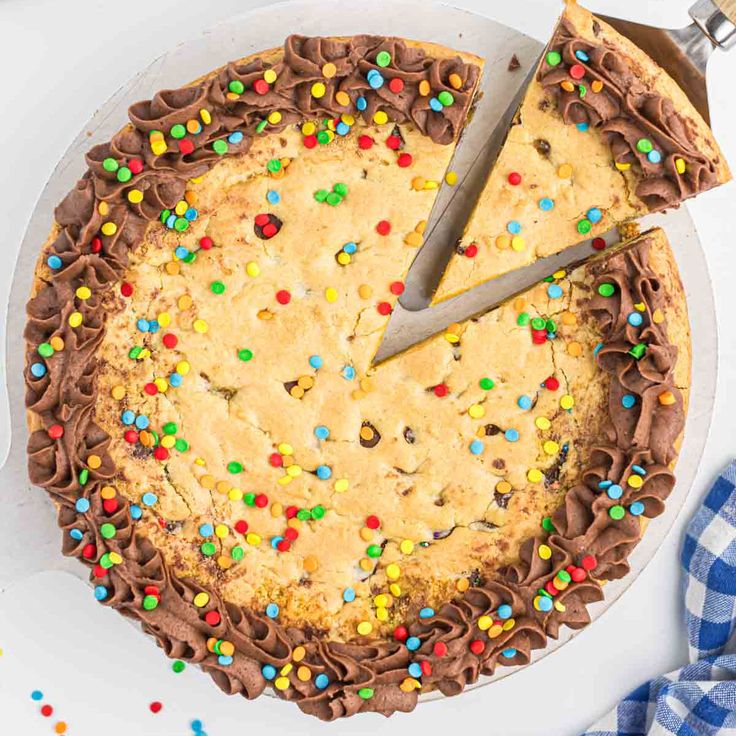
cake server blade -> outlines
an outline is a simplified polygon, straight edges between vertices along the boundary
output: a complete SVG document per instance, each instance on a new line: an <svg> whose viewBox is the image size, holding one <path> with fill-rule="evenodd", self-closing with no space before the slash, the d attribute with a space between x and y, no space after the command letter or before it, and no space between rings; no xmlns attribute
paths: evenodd
<svg viewBox="0 0 736 736"><path fill-rule="evenodd" d="M442 331L452 323L461 322L489 311L511 298L527 290L559 270L566 270L599 257L607 257L610 253L610 248L600 251L594 249L590 239L538 260L527 266L508 272L447 300L426 308L412 311L403 307L399 301L394 309L378 350L373 360L374 366ZM603 236L608 246L619 241L619 230L615 227Z"/></svg>

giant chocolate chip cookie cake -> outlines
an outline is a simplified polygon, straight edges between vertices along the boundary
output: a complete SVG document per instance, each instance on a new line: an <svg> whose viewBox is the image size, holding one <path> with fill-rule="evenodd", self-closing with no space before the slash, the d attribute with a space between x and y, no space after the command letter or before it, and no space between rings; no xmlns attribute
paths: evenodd
<svg viewBox="0 0 736 736"><path fill-rule="evenodd" d="M131 106L129 125L87 154L88 171L56 209L56 224L42 252L28 309L26 374L31 480L53 495L63 533L63 552L88 564L97 600L138 621L172 659L199 664L225 692L255 698L267 688L319 718L413 709L421 692L453 694L498 666L523 664L564 626L580 628L590 621L585 605L603 598L603 582L622 576L647 520L663 512L688 402L690 343L684 295L665 233L657 229L611 248L570 272L561 272L476 320L449 326L444 333L376 367L372 361L438 191L456 178L447 168L479 83L481 59L430 44L384 37L321 38L289 37L282 48L231 63L191 85ZM653 63L587 12L571 5L558 27L438 296L454 293L648 210L670 206L729 177L712 136L683 95Z"/></svg>

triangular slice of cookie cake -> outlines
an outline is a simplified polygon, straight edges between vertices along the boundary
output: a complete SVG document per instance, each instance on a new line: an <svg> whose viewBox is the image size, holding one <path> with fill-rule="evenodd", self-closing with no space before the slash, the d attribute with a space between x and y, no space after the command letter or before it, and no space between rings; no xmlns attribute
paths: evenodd
<svg viewBox="0 0 736 736"><path fill-rule="evenodd" d="M730 180L730 172L710 129L678 85L655 62L614 29L572 1L562 15L524 99L472 217L438 287L434 301L440 301L583 240L596 237L616 225L651 212L678 206L681 201Z"/></svg>

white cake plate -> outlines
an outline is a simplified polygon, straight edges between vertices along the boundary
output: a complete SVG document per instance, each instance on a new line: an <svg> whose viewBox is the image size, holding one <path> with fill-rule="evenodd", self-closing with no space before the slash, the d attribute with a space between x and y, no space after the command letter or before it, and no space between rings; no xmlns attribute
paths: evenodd
<svg viewBox="0 0 736 736"><path fill-rule="evenodd" d="M60 554L60 532L52 503L44 492L31 486L27 477L25 449L28 435L25 416L23 379L25 306L31 287L35 263L52 224L54 208L84 172L84 153L93 145L107 140L127 121L127 106L162 89L178 87L231 60L281 44L289 32L315 35L388 34L435 42L480 55L486 60L481 101L464 136L478 143L486 139L516 93L542 48L540 42L483 16L441 4L400 1L379 3L363 0L337 4L305 0L261 7L216 27L162 55L103 104L67 150L44 189L31 218L19 255L9 302L6 336L7 382L11 444L7 461L0 470L0 595L15 582L42 571L64 571L86 581L88 568ZM713 294L705 257L691 218L684 207L671 213L646 218L641 226L663 225L672 245L686 292L692 329L692 388L683 446L677 468L677 482L662 516L650 522L643 540L630 557L631 574L605 586L605 600L588 608L595 621L631 584L653 556L673 524L694 479L709 430L715 393L717 366L717 342ZM533 654L532 662L551 654L577 633L564 628L559 639ZM521 668L499 667L494 677L483 677L468 690L512 674ZM515 54L521 68L509 72L508 63ZM443 697L437 691L421 697L424 701ZM452 166L461 172L467 163L459 159Z"/></svg>

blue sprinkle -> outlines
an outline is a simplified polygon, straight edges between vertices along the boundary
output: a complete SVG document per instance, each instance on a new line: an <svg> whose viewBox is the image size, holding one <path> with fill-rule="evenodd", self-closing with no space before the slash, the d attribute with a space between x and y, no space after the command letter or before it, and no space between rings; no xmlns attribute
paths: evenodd
<svg viewBox="0 0 736 736"><path fill-rule="evenodd" d="M324 425L320 425L314 428L314 433L317 438L321 440L326 440L329 436L330 433L328 428Z"/></svg>
<svg viewBox="0 0 736 736"><path fill-rule="evenodd" d="M82 513L86 513L90 507L90 503L88 499L84 498L79 498L75 504L75 508L77 512Z"/></svg>
<svg viewBox="0 0 736 736"><path fill-rule="evenodd" d="M369 70L366 75L366 78L369 79L376 76L376 75L380 76L380 71L374 68Z"/></svg>
<svg viewBox="0 0 736 736"><path fill-rule="evenodd" d="M409 665L408 670L410 676L414 678L420 678L422 675L421 664L414 662Z"/></svg>
<svg viewBox="0 0 736 736"><path fill-rule="evenodd" d="M355 370L353 366L349 365L345 365L341 371L341 376L347 380L353 380L355 377Z"/></svg>
<svg viewBox="0 0 736 736"><path fill-rule="evenodd" d="M309 364L313 369L318 370L322 367L323 363L323 359L318 355L312 355L309 359Z"/></svg>
<svg viewBox="0 0 736 736"><path fill-rule="evenodd" d="M317 477L322 480L328 480L332 475L332 471L330 467L325 465L319 465L316 470Z"/></svg>
<svg viewBox="0 0 736 736"><path fill-rule="evenodd" d="M519 434L518 430L512 428L505 431L504 435L507 441L512 442L516 442L519 438Z"/></svg>
<svg viewBox="0 0 736 736"><path fill-rule="evenodd" d="M645 510L644 504L640 501L636 501L629 506L629 511L632 515L637 516L642 515Z"/></svg>
<svg viewBox="0 0 736 736"><path fill-rule="evenodd" d="M81 541L83 538L83 533L80 529L74 528L72 529L71 529L69 533L72 539L76 540L77 541Z"/></svg>
<svg viewBox="0 0 736 736"><path fill-rule="evenodd" d="M520 233L522 229L521 225L517 220L513 220L508 222L507 227L508 232L515 235Z"/></svg>
<svg viewBox="0 0 736 736"><path fill-rule="evenodd" d="M144 505L151 506L158 502L158 497L155 493L151 492L145 492L142 497L141 500Z"/></svg>
<svg viewBox="0 0 736 736"><path fill-rule="evenodd" d="M181 386L183 381L183 376L177 372L173 372L169 377L169 382L172 387L176 388Z"/></svg>
<svg viewBox="0 0 736 736"><path fill-rule="evenodd" d="M267 200L270 204L275 205L279 203L281 198L278 192L274 190L269 190L266 195Z"/></svg>
<svg viewBox="0 0 736 736"><path fill-rule="evenodd" d="M563 293L563 289L557 284L550 284L547 289L548 297L552 299L557 299L562 297Z"/></svg>
<svg viewBox="0 0 736 736"><path fill-rule="evenodd" d="M189 255L190 251L186 247L182 246L177 246L175 250L175 255L178 259L183 260Z"/></svg>
<svg viewBox="0 0 736 736"><path fill-rule="evenodd" d="M232 144L237 144L241 143L244 137L242 131L235 131L229 135L227 141Z"/></svg>
<svg viewBox="0 0 736 736"><path fill-rule="evenodd" d="M553 607L553 603L551 599L543 596L541 596L538 603L539 609L543 612L547 612L551 611Z"/></svg>
<svg viewBox="0 0 736 736"><path fill-rule="evenodd" d="M505 620L510 618L512 614L512 609L510 605L506 604L503 604L498 607L497 614L500 619Z"/></svg>
<svg viewBox="0 0 736 736"><path fill-rule="evenodd" d="M364 111L367 107L367 101L365 97L363 96L359 96L356 101L356 106L359 111Z"/></svg>
<svg viewBox="0 0 736 736"><path fill-rule="evenodd" d="M145 415L140 414L136 417L135 421L135 425L138 429L142 430L148 428L149 424L149 418Z"/></svg>
<svg viewBox="0 0 736 736"><path fill-rule="evenodd" d="M595 357L596 356L597 356L600 351L603 347L603 343L598 343L594 349L593 353Z"/></svg>
<svg viewBox="0 0 736 736"><path fill-rule="evenodd" d="M662 159L661 153L655 149L654 149L647 154L647 158L651 163L656 164L660 163Z"/></svg>
<svg viewBox="0 0 736 736"><path fill-rule="evenodd" d="M548 197L543 197L545 198L540 199L538 203L539 208L544 211L551 211L554 207L554 200Z"/></svg>
<svg viewBox="0 0 736 736"><path fill-rule="evenodd" d="M384 84L384 78L380 73L376 72L377 73L371 75L369 72L368 79L368 83L372 89L380 89Z"/></svg>
<svg viewBox="0 0 736 736"><path fill-rule="evenodd" d="M433 608L429 607L424 607L419 612L419 617L424 619L425 618L430 618L434 616L435 612Z"/></svg>
<svg viewBox="0 0 736 736"><path fill-rule="evenodd" d="M155 333L159 331L160 327L160 326L157 320L151 320L148 324L148 331L151 333Z"/></svg>
<svg viewBox="0 0 736 736"><path fill-rule="evenodd" d="M589 123L586 122L576 123L576 128L581 132L586 132L589 128Z"/></svg>
<svg viewBox="0 0 736 736"><path fill-rule="evenodd" d="M166 220L165 223L166 227L172 230L176 221L177 217L175 214L171 214Z"/></svg>
<svg viewBox="0 0 736 736"><path fill-rule="evenodd" d="M526 395L522 395L517 399L517 404L520 408L524 410L528 410L532 408L532 399Z"/></svg>
<svg viewBox="0 0 736 736"><path fill-rule="evenodd" d="M214 533L214 528L212 524L208 523L203 523L199 528L199 535L205 538L211 537Z"/></svg>
<svg viewBox="0 0 736 736"><path fill-rule="evenodd" d="M48 267L53 270L56 270L62 267L62 261L60 257L56 255L52 255L48 257L47 262Z"/></svg>
<svg viewBox="0 0 736 736"><path fill-rule="evenodd" d="M419 638L415 636L409 636L406 641L406 647L411 651L415 651L421 646L421 642Z"/></svg>
<svg viewBox="0 0 736 736"><path fill-rule="evenodd" d="M604 490L610 487L613 483L611 480L606 479L599 482L598 485L599 489L600 489Z"/></svg>
<svg viewBox="0 0 736 736"><path fill-rule="evenodd" d="M546 336L548 340L553 340L557 337L556 333L550 332L548 332Z"/></svg>
<svg viewBox="0 0 736 736"><path fill-rule="evenodd" d="M136 504L132 504L130 507L130 515L133 520L139 520L142 516L142 510L140 506Z"/></svg>
<svg viewBox="0 0 736 736"><path fill-rule="evenodd" d="M629 324L635 327L641 326L643 322L643 318L641 314L637 312L633 312L628 316L627 320Z"/></svg>
<svg viewBox="0 0 736 736"><path fill-rule="evenodd" d="M470 444L469 449L472 455L479 455L483 453L484 449L484 443L479 439L474 439Z"/></svg>
<svg viewBox="0 0 736 736"><path fill-rule="evenodd" d="M617 484L613 484L608 487L607 492L608 497L614 500L620 499L623 494L623 490L621 486Z"/></svg>
<svg viewBox="0 0 736 736"><path fill-rule="evenodd" d="M191 721L190 725L192 729L195 733L199 733L202 731L203 725L202 721L198 719L195 719Z"/></svg>
<svg viewBox="0 0 736 736"><path fill-rule="evenodd" d="M441 112L443 109L443 104L435 97L431 97L429 103L430 109L436 112Z"/></svg>
<svg viewBox="0 0 736 736"><path fill-rule="evenodd" d="M145 319L139 319L136 323L137 329L141 332L149 332L149 322Z"/></svg>
<svg viewBox="0 0 736 736"><path fill-rule="evenodd" d="M632 467L632 471L637 474L643 476L647 475L647 471L641 466L637 465L633 465Z"/></svg>
<svg viewBox="0 0 736 736"><path fill-rule="evenodd" d="M270 544L273 549L277 549L278 545L284 538L281 536L276 536L271 538L270 543Z"/></svg>
<svg viewBox="0 0 736 736"><path fill-rule="evenodd" d="M341 136L344 136L348 134L350 130L350 126L345 123L341 121L336 126L336 133Z"/></svg>
<svg viewBox="0 0 736 736"><path fill-rule="evenodd" d="M594 224L600 222L603 216L602 212L598 207L593 207L588 210L586 214L587 219Z"/></svg>
<svg viewBox="0 0 736 736"><path fill-rule="evenodd" d="M271 665L267 664L263 666L261 671L263 676L266 680L271 680L275 678L276 674L276 668Z"/></svg>
<svg viewBox="0 0 736 736"><path fill-rule="evenodd" d="M186 210L184 214L184 218L188 221L193 221L197 219L198 215L198 211L194 208L191 207Z"/></svg>
<svg viewBox="0 0 736 736"><path fill-rule="evenodd" d="M355 589L348 587L343 592L343 600L348 603L354 601L356 597Z"/></svg>
<svg viewBox="0 0 736 736"><path fill-rule="evenodd" d="M319 673L321 674L317 675L314 681L315 685L318 689L323 690L327 687L329 683L329 679L327 675L323 673Z"/></svg>
<svg viewBox="0 0 736 736"><path fill-rule="evenodd" d="M265 612L268 617L274 619L279 615L279 606L275 603L271 603L266 606Z"/></svg>
<svg viewBox="0 0 736 736"><path fill-rule="evenodd" d="M354 241L349 241L343 245L342 250L346 253L351 255L357 252L357 245Z"/></svg>
<svg viewBox="0 0 736 736"><path fill-rule="evenodd" d="M636 397L631 394L626 394L622 396L621 402L622 406L627 409L630 409L634 407L636 403Z"/></svg>
<svg viewBox="0 0 736 736"><path fill-rule="evenodd" d="M506 658L512 658L517 655L517 650L514 648L509 648L505 649L502 651L502 655Z"/></svg>
<svg viewBox="0 0 736 736"><path fill-rule="evenodd" d="M586 52L585 52L581 50L577 50L575 53L576 58L581 61L585 62L589 61L589 57Z"/></svg>
<svg viewBox="0 0 736 736"><path fill-rule="evenodd" d="M39 701L43 699L43 694L42 692L38 690L34 690L31 694L31 699L35 701Z"/></svg>
<svg viewBox="0 0 736 736"><path fill-rule="evenodd" d="M233 657L231 656L225 655L222 655L218 656L218 663L223 666L227 666L231 665L233 661Z"/></svg>
<svg viewBox="0 0 736 736"><path fill-rule="evenodd" d="M121 416L121 422L125 425L132 425L135 420L135 413L131 410L125 410Z"/></svg>
<svg viewBox="0 0 736 736"><path fill-rule="evenodd" d="M39 378L43 377L46 374L47 370L46 366L42 363L38 362L32 364L30 368L31 373L34 377Z"/></svg>
<svg viewBox="0 0 736 736"><path fill-rule="evenodd" d="M99 585L95 587L94 592L95 600L102 601L106 599L108 595L108 590L103 586Z"/></svg>

